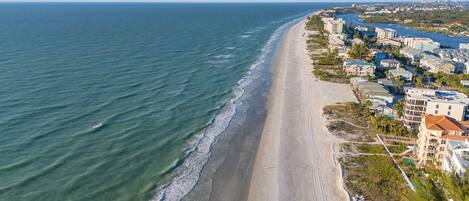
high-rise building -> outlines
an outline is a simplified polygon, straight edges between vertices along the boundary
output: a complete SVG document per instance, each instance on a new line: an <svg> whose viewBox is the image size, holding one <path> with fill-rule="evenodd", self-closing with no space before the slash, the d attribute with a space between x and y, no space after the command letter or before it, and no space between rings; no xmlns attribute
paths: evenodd
<svg viewBox="0 0 469 201"><path fill-rule="evenodd" d="M376 27L375 30L378 39L392 39L396 37L396 31L392 29L386 28L383 29L383 28Z"/></svg>
<svg viewBox="0 0 469 201"><path fill-rule="evenodd" d="M433 164L440 168L449 169L444 166L449 166L448 163L455 164L451 162L450 154L448 154L448 148L454 151L457 147L453 146L450 142L462 142L469 139L468 126L467 128L469 122L463 122L444 115L433 115L427 114L423 116L421 124L420 124L416 151L418 159L417 166L421 167L426 165Z"/></svg>
<svg viewBox="0 0 469 201"><path fill-rule="evenodd" d="M465 94L454 91L438 90L419 88L407 88L406 91L405 103L404 112L404 118L403 116L404 123L407 127L415 129L420 125L423 114L441 115L445 115L455 119L461 121L468 119L469 115L468 111L469 99Z"/></svg>
<svg viewBox="0 0 469 201"><path fill-rule="evenodd" d="M327 31L332 34L337 33L343 33L345 22L343 19L339 18L340 19L330 19L325 21L324 28Z"/></svg>

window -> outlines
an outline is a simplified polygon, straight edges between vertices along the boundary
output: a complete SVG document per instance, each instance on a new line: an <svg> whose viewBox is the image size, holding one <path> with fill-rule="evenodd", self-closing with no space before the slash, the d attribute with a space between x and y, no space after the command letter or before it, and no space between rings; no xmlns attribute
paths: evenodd
<svg viewBox="0 0 469 201"><path fill-rule="evenodd" d="M435 110L435 114L438 114L438 110Z"/></svg>
<svg viewBox="0 0 469 201"><path fill-rule="evenodd" d="M452 105L448 106L448 110L451 110L452 106L450 106Z"/></svg>
<svg viewBox="0 0 469 201"><path fill-rule="evenodd" d="M440 151L444 151L445 149L445 147L440 147Z"/></svg>
<svg viewBox="0 0 469 201"><path fill-rule="evenodd" d="M441 144L446 144L446 141L445 140L441 140Z"/></svg>
<svg viewBox="0 0 469 201"><path fill-rule="evenodd" d="M440 108L439 107L438 103L436 106L436 109Z"/></svg>
<svg viewBox="0 0 469 201"><path fill-rule="evenodd" d="M449 112L448 110L447 115L450 116L451 114L450 110Z"/></svg>

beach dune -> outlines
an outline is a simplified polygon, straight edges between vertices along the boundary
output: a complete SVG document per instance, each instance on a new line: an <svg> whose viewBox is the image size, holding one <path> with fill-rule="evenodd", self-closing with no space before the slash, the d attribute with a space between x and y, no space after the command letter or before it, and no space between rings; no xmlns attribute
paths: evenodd
<svg viewBox="0 0 469 201"><path fill-rule="evenodd" d="M356 101L349 85L329 83L317 80L312 74L311 60L306 49L305 22L304 20L291 27L285 35L278 51L276 61L273 67L273 77L271 90L269 96L267 120L262 135L252 174L249 190L248 201L297 201L301 200L322 201L348 200L348 196L342 185L339 165L333 154L338 150L339 140L326 130L326 119L322 117L322 108L327 105L345 101Z"/></svg>

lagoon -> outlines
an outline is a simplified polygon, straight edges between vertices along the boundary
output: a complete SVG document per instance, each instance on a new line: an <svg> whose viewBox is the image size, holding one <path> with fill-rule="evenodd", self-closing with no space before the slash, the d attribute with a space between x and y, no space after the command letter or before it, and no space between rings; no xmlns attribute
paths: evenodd
<svg viewBox="0 0 469 201"><path fill-rule="evenodd" d="M422 31L412 28L398 24L390 24L370 23L366 23L360 20L359 16L356 14L339 14L336 18L341 18L345 20L347 24L358 26L371 26L383 28L389 28L393 29L397 31L398 36L415 37L421 37L430 38L435 41L440 43L442 47L458 48L460 43L469 43L469 37L453 37L445 35L446 34L428 32Z"/></svg>

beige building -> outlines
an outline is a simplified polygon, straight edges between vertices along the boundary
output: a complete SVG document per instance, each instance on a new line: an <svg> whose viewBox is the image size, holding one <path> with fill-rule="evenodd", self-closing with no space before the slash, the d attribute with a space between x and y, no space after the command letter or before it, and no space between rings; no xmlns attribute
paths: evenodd
<svg viewBox="0 0 469 201"><path fill-rule="evenodd" d="M454 91L437 90L420 88L407 88L406 91L405 103L404 112L404 125L410 128L416 128L420 125L423 114L441 115L445 115L460 121L468 119L468 112L469 98L464 94Z"/></svg>
<svg viewBox="0 0 469 201"><path fill-rule="evenodd" d="M419 133L417 143L417 148L416 152L418 159L417 167L421 167L427 165L434 165L439 168L443 168L444 159L447 154L448 141L463 141L469 139L468 132L468 122L463 122L447 116L443 115L435 115L427 114L423 116L422 121L419 128Z"/></svg>
<svg viewBox="0 0 469 201"><path fill-rule="evenodd" d="M345 22L343 19L340 18L335 20L333 19L331 19L325 20L324 27L324 29L330 33L330 34L337 33L343 33Z"/></svg>
<svg viewBox="0 0 469 201"><path fill-rule="evenodd" d="M344 68L347 75L352 76L374 76L376 67L375 66L374 64L366 62L366 61L355 59L351 59L344 61Z"/></svg>
<svg viewBox="0 0 469 201"><path fill-rule="evenodd" d="M394 39L383 38L379 38L377 42L380 45L385 46L387 45L399 47L403 44L399 41Z"/></svg>
<svg viewBox="0 0 469 201"><path fill-rule="evenodd" d="M396 37L396 31L392 29L386 28L383 29L383 28L376 27L375 30L378 39L392 39Z"/></svg>
<svg viewBox="0 0 469 201"><path fill-rule="evenodd" d="M428 51L432 52L439 48L440 48L440 44L438 42L434 42L432 39L428 38L405 38L404 41L404 45L422 51Z"/></svg>
<svg viewBox="0 0 469 201"><path fill-rule="evenodd" d="M424 68L433 73L438 73L440 72L448 74L454 74L456 70L456 66L452 63L448 61L432 55L425 55L424 57L420 59L420 66Z"/></svg>

